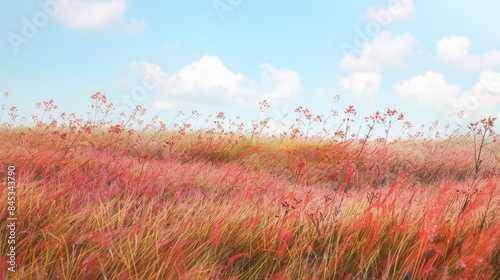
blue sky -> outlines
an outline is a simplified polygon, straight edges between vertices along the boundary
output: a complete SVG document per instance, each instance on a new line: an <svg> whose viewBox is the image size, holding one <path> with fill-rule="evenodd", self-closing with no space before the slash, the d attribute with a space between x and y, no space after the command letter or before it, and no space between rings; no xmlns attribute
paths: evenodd
<svg viewBox="0 0 500 280"><path fill-rule="evenodd" d="M104 92L120 111L130 111L137 104L148 109L148 116L159 115L162 120L169 121L180 111L197 110L206 115L223 111L232 116L241 116L245 121L256 117L258 101L265 99L272 105L267 114L275 119L300 105L309 107L313 113L326 114L332 109L342 110L352 104L359 110L359 118L390 107L405 112L406 118L418 124L438 120L444 124L454 124L456 112L463 110L469 120L500 115L500 22L496 12L500 10L500 2L491 0L379 1L262 1L240 0L165 1L98 0L43 0L31 2L8 1L0 13L0 93L9 92L8 105L18 107L21 115L28 116L33 110L35 102L53 99L61 111L84 113L91 102L90 95L97 91ZM333 103L333 96L341 94L340 103Z"/></svg>

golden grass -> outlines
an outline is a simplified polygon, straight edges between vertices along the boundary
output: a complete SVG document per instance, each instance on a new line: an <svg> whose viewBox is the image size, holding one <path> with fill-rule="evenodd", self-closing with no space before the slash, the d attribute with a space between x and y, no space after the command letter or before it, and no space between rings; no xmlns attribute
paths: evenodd
<svg viewBox="0 0 500 280"><path fill-rule="evenodd" d="M465 137L448 141L430 141L412 140L390 143L370 142L365 145L355 140L342 141L255 137L242 134L127 128L111 131L107 126L83 128L2 128L0 152L1 177L6 178L7 166L15 165L17 185L16 273L7 272L6 255L0 257L0 278L17 279L443 279L498 279L500 275L500 199L498 172L498 142L486 145L478 181L473 179L474 160L471 140ZM4 225L0 230L0 244L7 244L8 230ZM8 191L5 183L0 190L0 201L7 201ZM9 213L2 207L0 220L6 221Z"/></svg>

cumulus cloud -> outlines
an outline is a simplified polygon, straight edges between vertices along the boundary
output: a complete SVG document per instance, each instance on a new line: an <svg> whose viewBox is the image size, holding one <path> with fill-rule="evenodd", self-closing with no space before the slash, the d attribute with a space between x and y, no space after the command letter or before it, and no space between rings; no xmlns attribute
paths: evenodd
<svg viewBox="0 0 500 280"><path fill-rule="evenodd" d="M500 72L495 72L488 70L483 70L480 74L478 79L470 90L466 91L453 101L451 110L455 112L463 110L466 115L474 116L477 118L492 116L500 117Z"/></svg>
<svg viewBox="0 0 500 280"><path fill-rule="evenodd" d="M273 106L279 106L297 100L302 88L301 81L298 74L288 69L278 69L267 63L261 64L261 81L258 83L240 73L235 73L228 69L217 56L203 56L202 58L184 67L173 75L166 74L159 65L153 64L147 62L131 63L130 67L146 76L155 73L159 76L163 77L155 90L157 94L155 104L158 109L167 109L173 107L175 102L226 104L249 106L254 106L261 100L265 99Z"/></svg>
<svg viewBox="0 0 500 280"><path fill-rule="evenodd" d="M448 85L443 74L441 73L431 71L427 71L424 75L419 75L411 78L411 79L403 81L403 83L395 86L395 90L398 95L404 97L410 96L416 99L421 104L427 107L439 110L446 108L451 104L452 100L458 96L461 90L460 85Z"/></svg>
<svg viewBox="0 0 500 280"><path fill-rule="evenodd" d="M471 42L466 36L448 36L440 39L436 44L437 54L437 58L442 61L450 63L455 66L467 69L472 69L479 70L490 69L500 67L500 50L492 50L480 55L469 54Z"/></svg>
<svg viewBox="0 0 500 280"><path fill-rule="evenodd" d="M127 5L126 0L64 0L60 2L60 9L56 16L59 21L70 28L79 29L91 29L104 26L121 21L123 15L127 9Z"/></svg>
<svg viewBox="0 0 500 280"><path fill-rule="evenodd" d="M383 78L381 74L377 72L358 72L346 77L340 78L338 85L342 88L351 91L354 96L372 96L377 93L381 82Z"/></svg>
<svg viewBox="0 0 500 280"><path fill-rule="evenodd" d="M458 112L463 111L466 117L471 116L477 117L496 116L500 115L500 72L495 72L487 70L481 72L477 81L469 90L463 91L459 85L449 85L442 73L428 71L423 75L413 77L395 86L395 90L398 96L402 98L411 98L426 107L443 113L447 117L454 117Z"/></svg>
<svg viewBox="0 0 500 280"><path fill-rule="evenodd" d="M354 96L373 96L378 92L380 85L383 79L381 73L384 67L389 65L394 66L398 66L402 65L402 59L413 51L418 42L413 36L406 32L401 35L394 35L388 31L383 31L374 38L371 43L364 44L360 55L349 54L343 57L340 62L340 67L345 70L353 72L349 75L340 79L338 85L342 88L351 91Z"/></svg>
<svg viewBox="0 0 500 280"><path fill-rule="evenodd" d="M381 71L385 65L394 65L398 66L402 64L401 62L402 58L411 53L418 42L413 36L406 32L401 35L397 36L388 31L383 31L375 37L371 43L363 46L360 56L358 57L352 54L347 55L342 58L340 64L341 68L352 71Z"/></svg>
<svg viewBox="0 0 500 280"><path fill-rule="evenodd" d="M387 24L403 20L414 14L415 10L415 6L413 0L400 0L387 7L379 6L370 6L367 13L365 15L366 18L370 20L374 20L382 24Z"/></svg>

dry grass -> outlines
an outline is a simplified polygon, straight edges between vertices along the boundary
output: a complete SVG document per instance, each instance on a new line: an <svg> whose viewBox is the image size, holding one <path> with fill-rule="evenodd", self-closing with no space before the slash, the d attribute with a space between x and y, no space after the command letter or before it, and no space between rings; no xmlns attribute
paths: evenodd
<svg viewBox="0 0 500 280"><path fill-rule="evenodd" d="M16 166L17 188L16 273L7 273L6 256L0 258L0 278L19 279L440 279L498 279L500 275L500 194L498 174L498 142L488 142L481 158L480 174L475 181L473 143L467 134L455 135L448 140L412 139L397 142L373 141L364 143L355 139L310 138L292 133L273 138L255 134L261 129L253 127L249 134L216 130L182 129L182 123L174 130L160 124L130 127L126 124L138 122L138 116L112 123L107 120L101 95L96 95L96 115L103 116L102 120L85 123L69 117L50 127L51 119L33 128L10 127L4 122L0 139L0 165L4 179L8 165ZM7 244L7 227L0 227L0 244ZM7 189L5 183L0 190L0 201L7 201ZM4 206L0 214L1 221L7 220L8 214Z"/></svg>

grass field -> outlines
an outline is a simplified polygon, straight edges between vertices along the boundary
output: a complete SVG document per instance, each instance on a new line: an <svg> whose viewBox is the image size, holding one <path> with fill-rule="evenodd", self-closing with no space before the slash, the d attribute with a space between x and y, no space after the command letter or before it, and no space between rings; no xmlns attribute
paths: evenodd
<svg viewBox="0 0 500 280"><path fill-rule="evenodd" d="M355 124L356 110L350 106L335 120L311 113L305 108L296 108L297 121L284 132L272 134L263 133L271 120L262 118L249 127L238 125L222 113L209 120L213 127L197 128L194 117L168 125L155 120L142 122L143 109L139 107L130 115L111 120L111 108L102 94L95 93L89 116L81 119L73 114L51 115L57 107L49 101L38 104L42 117L33 116L34 126L13 125L18 118L15 108L3 108L0 140L1 212L0 241L2 245L0 260L0 279L21 279L500 279L500 192L499 169L500 147L497 134L493 130L495 119L489 118L449 132L436 130L410 131L411 123L395 110L377 113ZM390 128L399 124L404 129L401 137L393 137ZM11 245L15 252L15 272L8 271L12 266ZM321 131L309 132L313 122L323 127ZM16 218L15 231L6 226L12 217ZM259 110L264 111L268 105L264 102ZM374 131L382 131L381 136L374 136ZM360 122L363 129L356 134Z"/></svg>

